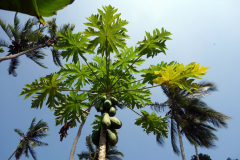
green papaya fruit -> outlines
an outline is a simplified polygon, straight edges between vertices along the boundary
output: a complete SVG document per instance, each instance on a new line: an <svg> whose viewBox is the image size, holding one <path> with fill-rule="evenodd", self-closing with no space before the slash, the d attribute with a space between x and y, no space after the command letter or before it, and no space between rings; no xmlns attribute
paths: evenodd
<svg viewBox="0 0 240 160"><path fill-rule="evenodd" d="M102 112L103 112L104 108L103 107L103 103L100 103L99 107L99 111Z"/></svg>
<svg viewBox="0 0 240 160"><path fill-rule="evenodd" d="M110 146L115 146L118 141L117 131L116 133L115 129L107 129L107 141Z"/></svg>
<svg viewBox="0 0 240 160"><path fill-rule="evenodd" d="M118 118L114 117L110 117L111 128L116 129L120 129L122 125L122 123Z"/></svg>
<svg viewBox="0 0 240 160"><path fill-rule="evenodd" d="M113 105L118 105L118 101L115 97L111 97L110 99Z"/></svg>
<svg viewBox="0 0 240 160"><path fill-rule="evenodd" d="M99 146L100 132L102 130L98 129L95 129L97 130L93 130L92 133L92 140L93 144L97 146L98 147Z"/></svg>
<svg viewBox="0 0 240 160"><path fill-rule="evenodd" d="M105 128L109 128L111 125L110 118L108 113L103 113L102 116L101 125Z"/></svg>
<svg viewBox="0 0 240 160"><path fill-rule="evenodd" d="M106 109L110 109L111 105L112 107L112 102L108 99L107 98L104 102L104 108Z"/></svg>
<svg viewBox="0 0 240 160"><path fill-rule="evenodd" d="M116 115L116 108L113 106L112 105L109 111L109 116L112 117Z"/></svg>
<svg viewBox="0 0 240 160"><path fill-rule="evenodd" d="M106 95L104 95L101 99L102 103L103 102L107 99Z"/></svg>

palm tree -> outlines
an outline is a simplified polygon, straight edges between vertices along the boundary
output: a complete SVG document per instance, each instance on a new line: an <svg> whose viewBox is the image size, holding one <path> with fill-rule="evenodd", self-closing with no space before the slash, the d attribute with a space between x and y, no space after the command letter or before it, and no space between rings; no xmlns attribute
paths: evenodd
<svg viewBox="0 0 240 160"><path fill-rule="evenodd" d="M164 93L169 99L164 103L146 104L151 106L151 108L157 112L164 111L167 107L168 111L166 114L170 123L170 127L171 141L174 153L179 154L180 152L176 144L177 137L178 135L182 157L183 160L185 160L185 155L183 147L182 138L183 133L192 145L199 146L203 146L209 148L215 146L213 142L217 139L216 135L212 132L216 130L207 123L210 123L217 127L226 127L227 125L226 120L230 118L212 109L205 103L201 99L203 96L208 95L213 91L216 91L216 86L212 83L202 82L197 84L200 86L199 90L191 90L191 92L183 89L177 88L172 92L170 88L165 85L160 85ZM161 144L162 142L162 138L157 136L157 141Z"/></svg>
<svg viewBox="0 0 240 160"><path fill-rule="evenodd" d="M22 52L31 48L39 48L43 46L46 46L46 40L43 34L42 34L44 30L45 27L39 27L38 29L34 30L33 31L33 27L39 24L38 20L36 18L30 19L26 22L23 28L20 27L20 22L16 12L14 19L14 26L13 26L9 24L8 25L0 19L0 25L5 32L9 38L11 42L10 46L5 40L1 39L0 40L0 46L9 48L8 49L8 53L9 52L6 57L10 57ZM42 67L47 68L47 67L43 65L39 60L44 59L45 54L41 51L39 49L35 49L25 53L26 56ZM14 57L16 58L5 58L7 59L11 59L10 64L8 70L9 74L11 74L15 77L17 75L16 71L15 71L19 63L19 61L18 57Z"/></svg>
<svg viewBox="0 0 240 160"><path fill-rule="evenodd" d="M10 46L4 39L0 39L0 47L7 47L9 53L4 57L0 57L0 62L3 60L11 59L10 65L8 69L9 74L15 76L17 75L15 70L19 63L18 56L25 54L29 58L42 67L48 68L39 62L42 58L43 60L46 55L39 49L46 47L54 46L59 38L57 35L60 32L66 33L69 29L73 31L75 25L71 24L65 24L57 31L58 26L56 24L56 18L54 18L50 21L48 21L45 27L40 27L33 31L33 27L39 24L39 22L36 18L30 19L27 21L23 28L20 27L20 22L16 12L14 19L14 26L8 25L0 19L0 25L5 32L8 36L12 43ZM53 58L53 62L58 66L61 66L60 58L61 52L57 50L51 49ZM49 35L50 37L42 33L47 26Z"/></svg>
<svg viewBox="0 0 240 160"><path fill-rule="evenodd" d="M86 137L86 145L88 149L88 151L83 151L79 154L77 154L79 158L79 160L84 160L82 159L89 160L98 160L98 155L99 151L95 145L95 148L91 140L91 135L90 135ZM108 150L107 151L106 156L106 160L122 160L122 159L124 155L123 153L118 151L116 146L112 147L110 146Z"/></svg>
<svg viewBox="0 0 240 160"><path fill-rule="evenodd" d="M212 160L209 155L200 153L199 155L199 159L202 160ZM191 160L197 160L197 156L195 155L194 154L191 158Z"/></svg>
<svg viewBox="0 0 240 160"><path fill-rule="evenodd" d="M38 146L46 146L49 144L40 141L38 140L49 135L44 133L49 130L48 125L48 124L41 119L37 124L35 124L36 118L36 116L32 121L32 122L28 131L26 134L26 135L19 129L14 129L14 131L20 135L22 137L19 144L17 148L8 160L10 160L13 155L15 154L16 159L19 159L23 153L26 157L29 157L28 151L30 152L34 160L36 160L36 154L34 150L33 149Z"/></svg>

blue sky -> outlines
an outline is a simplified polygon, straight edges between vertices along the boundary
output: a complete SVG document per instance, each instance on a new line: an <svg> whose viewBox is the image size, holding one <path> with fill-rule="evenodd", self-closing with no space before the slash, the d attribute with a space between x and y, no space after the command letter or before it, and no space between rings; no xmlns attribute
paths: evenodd
<svg viewBox="0 0 240 160"><path fill-rule="evenodd" d="M74 23L76 26L74 32L82 32L86 27L82 24L88 21L85 19L92 14L97 14L97 8L102 8L102 5L111 5L118 9L122 19L126 19L129 23L126 27L130 36L127 42L128 47L135 46L138 41L143 40L146 31L151 32L156 28L161 29L162 27L172 33L172 40L167 42L167 55L162 54L156 57L148 59L140 68L148 68L150 64L156 64L162 61L170 62L175 61L186 65L192 62L200 63L201 65L211 67L203 79L215 83L219 90L203 99L212 108L233 118L228 121L228 129L220 129L216 134L220 140L216 142L217 147L213 149L209 149L199 148L199 153L207 154L214 160L225 160L229 157L234 158L240 158L240 154L238 145L240 141L239 136L240 109L238 104L240 85L239 86L240 76L238 68L240 60L240 50L239 46L240 38L240 1L236 0L221 1L217 0L208 1L206 0L174 0L150 0L146 1L140 0L123 0L119 1L115 0L102 0L80 1L76 1L59 12L56 16L58 27L65 23ZM31 99L23 100L23 96L18 97L24 85L60 69L54 65L50 51L46 48L45 53L49 55L46 59L42 61L49 69L45 69L40 67L24 56L20 56L20 64L17 70L18 76L14 77L8 74L7 69L10 61L5 61L0 64L0 98L1 104L0 121L2 125L0 140L0 151L1 159L8 159L10 155L14 152L20 140L20 136L14 132L14 128L18 128L26 133L33 118L37 116L37 122L41 119L48 122L50 129L48 137L41 140L50 144L46 147L39 147L35 148L38 160L47 159L68 159L73 142L77 133L78 127L72 129L68 131L69 136L60 142L58 132L62 126L55 126L55 118L52 112L45 106L40 110L31 109ZM119 132L118 150L124 153L124 160L143 160L150 159L173 160L179 160L182 158L173 153L170 141L170 135L165 141L164 147L157 146L154 135L143 132L141 127L134 125L135 119L139 117L129 109L118 110L116 117L122 121L123 125ZM77 146L76 153L86 150L85 143L85 137L91 133L92 129L91 123L93 122L96 111L92 110L85 124ZM183 143L185 151L186 159L190 160L195 153L194 147L183 136ZM167 99L163 94L160 88L151 89L152 94L151 98L153 102L163 102ZM8 23L13 24L14 12L0 10L0 17ZM18 14L23 25L30 16L22 14ZM7 40L6 34L0 28L0 37ZM49 21L52 17L44 19ZM6 55L6 53L2 53L0 56ZM27 159L23 155L22 160ZM74 160L78 159L75 154ZM151 111L148 107L144 109ZM158 115L164 115L164 112Z"/></svg>

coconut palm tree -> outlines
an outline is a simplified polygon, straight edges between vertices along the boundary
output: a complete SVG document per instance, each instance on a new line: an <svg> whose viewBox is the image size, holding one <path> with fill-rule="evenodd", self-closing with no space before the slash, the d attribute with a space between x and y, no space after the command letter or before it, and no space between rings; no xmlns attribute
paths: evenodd
<svg viewBox="0 0 240 160"><path fill-rule="evenodd" d="M148 104L145 105L150 105L152 109L158 112L168 109L166 115L170 123L170 127L171 141L174 153L179 155L180 151L176 144L177 136L179 139L180 147L183 160L185 160L185 155L182 140L182 135L183 133L192 145L199 146L203 146L209 148L215 146L213 141L218 139L214 133L212 132L217 130L208 124L210 123L217 127L226 127L227 125L226 120L230 118L212 109L205 103L200 99L203 97L210 94L211 91L216 91L216 86L212 83L202 82L197 84L200 86L199 90L191 90L191 92L183 89L177 88L173 91L165 85L160 85L164 93L168 98L166 102L162 103ZM162 142L162 138L157 136L157 141L161 144Z"/></svg>
<svg viewBox="0 0 240 160"><path fill-rule="evenodd" d="M79 158L79 160L84 160L82 159L89 160L98 160L98 155L99 151L95 145L95 148L91 140L91 135L90 135L86 137L86 145L88 149L88 151L83 151L79 154L77 154ZM108 150L107 151L106 156L106 160L122 160L122 158L124 155L123 153L118 151L116 146L112 147L110 146Z"/></svg>
<svg viewBox="0 0 240 160"><path fill-rule="evenodd" d="M47 67L43 65L39 60L44 59L45 54L39 49L39 47L44 46L45 48L46 44L46 40L43 34L43 32L45 27L39 27L38 29L34 30L33 31L33 27L39 24L39 22L36 18L30 19L28 19L28 20L23 27L20 27L20 21L16 12L14 19L14 24L13 26L9 24L7 25L5 22L0 19L0 25L9 38L11 42L10 46L5 40L1 39L0 40L0 46L9 48L8 49L8 53L9 52L6 56L6 57L10 57L17 54L30 49L34 48L38 48L38 49L32 50L24 54L28 57L28 58L32 60L36 63L42 67L47 68ZM15 77L17 75L16 71L15 71L19 63L19 59L20 58L17 57L13 58L6 58L11 60L10 63L8 70L9 74L11 74Z"/></svg>
<svg viewBox="0 0 240 160"><path fill-rule="evenodd" d="M40 26L35 30L33 30L33 27L39 25L39 21L36 18L30 19L27 21L23 28L20 27L20 22L16 12L14 19L14 26L7 24L0 19L0 25L5 32L8 36L12 44L10 45L4 40L0 38L0 47L7 47L9 53L4 57L0 57L0 61L10 59L11 61L8 70L9 74L15 76L17 75L16 71L15 71L19 63L18 55L22 55L23 53L29 58L42 67L48 68L39 62L42 58L43 60L46 55L41 50L42 48L47 47L51 47L56 44L59 37L57 36L58 32L66 33L68 29L73 30L76 25L70 24L65 24L57 31L58 26L56 24L56 18L54 18L50 21L48 21L45 27ZM51 48L54 63L58 66L61 66L60 58L61 52L52 48ZM48 28L48 32L50 36L44 35L43 32L46 27Z"/></svg>
<svg viewBox="0 0 240 160"><path fill-rule="evenodd" d="M34 150L33 149L38 146L46 146L49 144L40 141L38 140L49 135L44 133L49 130L48 125L47 123L42 120L41 120L36 124L35 125L36 118L36 116L32 121L32 122L29 129L28 128L28 132L25 134L19 129L14 129L14 131L20 135L22 137L19 144L17 148L14 152L10 157L9 160L10 160L13 155L15 154L16 159L19 159L23 153L26 157L29 157L28 150L32 156L34 160L36 160L36 154Z"/></svg>

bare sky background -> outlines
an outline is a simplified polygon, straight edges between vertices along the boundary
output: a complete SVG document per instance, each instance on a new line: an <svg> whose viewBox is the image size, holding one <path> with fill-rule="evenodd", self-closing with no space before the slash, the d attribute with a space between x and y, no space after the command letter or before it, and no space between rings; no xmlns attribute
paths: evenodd
<svg viewBox="0 0 240 160"><path fill-rule="evenodd" d="M100 0L80 1L76 0L73 4L68 6L59 12L56 16L58 27L65 23L74 23L76 26L74 32L81 32L86 28L83 23L87 22L86 18L93 14L97 14L97 8L101 9L103 5L111 5L119 10L117 13L121 13L121 18L126 19L129 23L126 27L130 36L127 41L128 47L135 46L138 41L143 40L146 31L151 32L156 28L161 29L162 27L172 33L171 40L166 43L168 48L167 55L161 54L155 58L149 58L140 68L147 68L152 64L156 65L162 61L170 62L175 61L186 65L192 62L200 63L201 65L211 67L202 80L213 82L218 86L218 91L203 99L210 107L233 118L228 121L228 129L219 129L216 133L219 139L216 143L217 148L211 149L200 148L198 152L209 155L214 160L225 160L229 157L234 158L240 158L239 146L238 145L240 141L239 136L240 108L238 103L240 86L239 84L240 78L239 66L240 58L240 50L239 46L240 38L240 0L177 0L150 0L146 1L140 0ZM14 132L14 128L18 128L26 133L33 118L37 116L37 122L41 119L48 122L50 129L48 137L41 140L50 144L46 147L39 147L35 148L38 160L48 159L57 160L55 159L63 160L68 159L73 142L77 133L78 127L72 129L68 131L68 136L61 143L58 132L62 126L55 126L55 121L53 113L45 105L41 110L31 109L31 99L23 100L23 96L18 97L24 85L32 82L40 77L45 76L53 72L57 72L60 68L54 65L50 51L46 48L45 53L49 55L46 59L42 61L49 69L43 69L24 56L20 56L20 64L17 70L18 76L14 77L8 74L7 69L10 61L5 61L0 64L0 100L1 104L0 119L1 124L0 149L1 159L8 159L15 150L20 140L20 136ZM124 160L151 160L155 159L166 160L180 160L181 156L174 154L171 146L170 137L166 139L164 147L158 146L155 140L155 136L151 134L147 135L140 126L134 126L135 119L139 117L129 109L119 110L116 116L122 121L123 126L119 131L119 135L118 150L124 153ZM85 146L85 137L93 132L91 124L97 111L92 110L84 126L82 134L78 142L76 154L88 149ZM164 102L166 98L159 87L151 89L152 95L151 97L153 102ZM187 160L190 160L195 153L194 147L183 137L183 143ZM8 23L13 25L14 12L0 10L0 17ZM22 14L18 14L22 24L24 24L30 16ZM0 29L0 38L8 40L6 35L2 29ZM21 160L28 159L22 155ZM2 53L0 56L6 55L6 53ZM75 154L74 160L78 159ZM45 18L46 21L52 18ZM146 110L151 111L148 107ZM164 115L164 113L158 115Z"/></svg>

